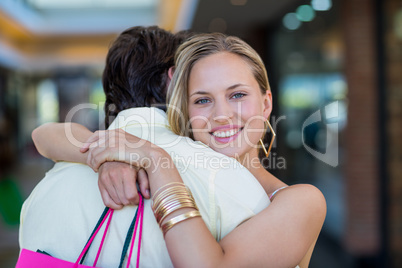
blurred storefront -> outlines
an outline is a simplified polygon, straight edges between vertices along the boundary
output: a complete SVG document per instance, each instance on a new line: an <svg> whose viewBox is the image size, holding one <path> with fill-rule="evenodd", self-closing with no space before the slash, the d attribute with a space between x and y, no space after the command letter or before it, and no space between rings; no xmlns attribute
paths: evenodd
<svg viewBox="0 0 402 268"><path fill-rule="evenodd" d="M268 1L257 10L254 6L257 1L231 1L232 6L227 5L203 20L201 15L195 16L196 30L205 31L216 29L241 36L260 52L266 64L274 97L274 114L270 119L277 130L277 142L271 158L267 165L272 172L288 183L313 183L325 194L328 206L328 214L312 260L311 267L402 267L401 213L402 185L401 160L402 150L400 138L402 133L401 106L402 78L402 40L401 36L402 16L402 2L398 0L314 1L287 1L276 6ZM241 14L250 22L247 28L236 9L234 2L243 7ZM256 19L264 13L271 15L264 23L257 23ZM225 10L236 15L237 22L225 15ZM206 9L206 3L200 4L199 10Z"/></svg>
<svg viewBox="0 0 402 268"><path fill-rule="evenodd" d="M401 267L401 190L401 148L400 144L401 124L401 60L402 44L399 31L401 23L402 1L384 1L333 1L331 9L325 12L317 12L314 19L301 25L291 33L282 27L272 30L270 52L273 78L277 87L279 116L287 116L283 123L279 123L279 133L284 133L283 141L278 144L278 154L282 154L289 162L288 168L278 173L291 182L310 182L322 190L327 199L328 211L321 241L331 245L332 257L337 257L339 267ZM300 18L300 6L294 11ZM338 162L331 158L331 154L337 156Z"/></svg>
<svg viewBox="0 0 402 268"><path fill-rule="evenodd" d="M286 159L288 168L276 170L278 176L286 179L288 184L301 183L310 183L318 187L323 193L327 201L327 215L323 231L318 243L329 250L327 259L329 267L350 267L354 266L354 260L346 251L343 246L343 239L346 229L347 220L346 179L344 171L346 163L345 150L345 129L347 125L348 105L348 92L347 79L345 75L345 51L339 2L322 1L317 3L322 3L323 7L315 7L311 5L300 5L292 12L286 14L278 26L270 29L268 62L271 67L271 83L276 88L277 124L278 131L277 155ZM320 261L313 258L312 265L316 262Z"/></svg>
<svg viewBox="0 0 402 268"><path fill-rule="evenodd" d="M240 36L257 49L266 64L274 99L274 111L271 120L277 133L277 140L270 158L265 164L269 170L289 184L308 183L316 185L325 195L328 207L328 214L309 267L402 267L402 106L402 0L288 0L284 1L234 0L216 1L212 0L172 1L177 5L193 2L192 18L191 29L200 32L218 31ZM34 69L31 61L28 69L17 66L0 51L0 252L0 267L10 267L18 253L18 213L23 201L53 163L40 157L33 146L30 135L32 130L40 124L51 121L73 121L81 123L93 130L103 127L103 92L100 79L108 44L119 32L97 35L91 42L90 37L63 37L62 41L46 37L30 38L26 31L14 27L0 10L0 47L3 51L12 38L29 56L50 41L75 45L70 39L87 44L88 48L64 50L70 60L91 57L90 64L64 64L58 67ZM87 103L79 113L69 118L70 109ZM55 59L60 51L47 44L42 50L52 51ZM14 33L21 31L19 35L6 32L13 26ZM165 23L171 30L175 30L170 21ZM100 45L95 49L89 47L94 43ZM29 38L35 41L31 48Z"/></svg>

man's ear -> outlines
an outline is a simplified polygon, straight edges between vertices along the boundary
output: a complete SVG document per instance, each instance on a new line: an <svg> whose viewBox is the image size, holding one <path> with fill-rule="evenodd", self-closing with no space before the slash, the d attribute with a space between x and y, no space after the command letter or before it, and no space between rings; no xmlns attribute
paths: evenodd
<svg viewBox="0 0 402 268"><path fill-rule="evenodd" d="M175 67L173 66L169 68L168 71L168 75L170 80L172 80L173 75L175 70Z"/></svg>

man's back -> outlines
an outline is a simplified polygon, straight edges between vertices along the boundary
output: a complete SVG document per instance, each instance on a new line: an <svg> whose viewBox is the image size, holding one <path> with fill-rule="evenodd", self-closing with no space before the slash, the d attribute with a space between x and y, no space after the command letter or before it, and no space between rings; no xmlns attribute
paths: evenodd
<svg viewBox="0 0 402 268"><path fill-rule="evenodd" d="M191 190L204 220L214 237L219 240L243 221L253 216L269 204L268 198L259 183L247 170L234 160L213 151L202 144L173 134L168 130L165 114L160 110L152 108L136 108L122 111L112 124L110 128L122 128L128 132L148 140L165 149L171 156L185 183ZM32 250L43 250L58 258L75 261L79 254L104 208L97 185L97 174L85 165L69 163L57 163L36 188L25 203L21 214L20 247ZM152 213L149 200L145 200L143 239L141 250L141 267L172 267L162 235ZM114 213L109 234L98 265L116 267L118 260L127 230L137 207L129 206ZM92 263L96 253L95 246L99 244L100 238L96 238L94 246L87 257L86 263ZM163 158L158 164L163 165Z"/></svg>

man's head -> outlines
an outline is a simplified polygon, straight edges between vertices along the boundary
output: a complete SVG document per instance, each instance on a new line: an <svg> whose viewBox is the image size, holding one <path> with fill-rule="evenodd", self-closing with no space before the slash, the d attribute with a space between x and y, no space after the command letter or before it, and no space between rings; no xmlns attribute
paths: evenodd
<svg viewBox="0 0 402 268"><path fill-rule="evenodd" d="M166 100L166 93L169 82L168 69L174 66L174 55L177 48L184 40L187 36L186 32L175 35L156 26L146 27L139 26L130 28L121 33L114 42L109 50L106 60L106 65L103 74L102 80L104 91L106 96L105 109L105 127L107 128L116 115L122 110L135 107L149 107L156 104L165 104Z"/></svg>

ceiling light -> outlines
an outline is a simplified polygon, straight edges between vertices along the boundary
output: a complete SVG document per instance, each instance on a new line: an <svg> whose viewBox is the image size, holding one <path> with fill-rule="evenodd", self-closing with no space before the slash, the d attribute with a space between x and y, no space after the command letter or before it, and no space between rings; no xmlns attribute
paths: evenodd
<svg viewBox="0 0 402 268"><path fill-rule="evenodd" d="M313 8L309 5L301 5L303 6L299 6L296 11L296 15L299 20L305 22L311 21L313 20L315 16L315 12Z"/></svg>
<svg viewBox="0 0 402 268"><path fill-rule="evenodd" d="M329 10L332 6L332 1L330 0L312 0L311 2L311 6L312 6L314 10L319 11L325 11Z"/></svg>
<svg viewBox="0 0 402 268"><path fill-rule="evenodd" d="M283 24L287 29L291 30L295 30L297 29L301 26L301 22L297 17L295 13L289 13L285 15L283 19Z"/></svg>
<svg viewBox="0 0 402 268"><path fill-rule="evenodd" d="M27 0L27 4L28 3L37 8L43 9L54 8L96 8L103 7L101 8L112 7L120 7L137 8L141 8L152 7L156 5L156 0L135 0L137 1L129 0L100 0L96 1L90 0L56 0L58 1L52 0Z"/></svg>

